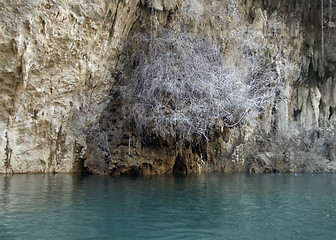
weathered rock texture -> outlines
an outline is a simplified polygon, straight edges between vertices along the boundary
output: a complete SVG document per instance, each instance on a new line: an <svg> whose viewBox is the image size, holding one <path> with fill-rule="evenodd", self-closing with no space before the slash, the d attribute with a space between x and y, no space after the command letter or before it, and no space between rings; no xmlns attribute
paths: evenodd
<svg viewBox="0 0 336 240"><path fill-rule="evenodd" d="M1 25L1 46L0 50L1 66L0 70L1 88L0 128L1 134L0 153L2 160L0 172L66 172L73 171L80 163L86 144L86 130L95 125L110 99L109 94L113 85L120 47L127 36L129 30L136 18L134 13L137 8L137 2L119 3L104 1L77 1L73 3L66 1L2 1L0 5Z"/></svg>
<svg viewBox="0 0 336 240"><path fill-rule="evenodd" d="M259 172L282 171L335 171L334 135L336 99L336 54L335 3L329 0L313 1L294 0L278 1L237 1L233 0L217 1L193 0L129 0L57 1L49 0L7 1L0 2L0 137L0 173L59 172L87 171L94 173L115 174L185 174L212 171L242 171ZM225 58L235 60L235 55L230 54L235 47L235 42L229 37L235 31L248 40L252 39L268 51L270 62L286 61L295 69L284 78L283 88L274 99L273 104L264 114L240 127L230 128L219 123L209 134L208 139L200 136L191 142L165 138L150 131L139 133L134 124L124 113L123 97L118 90L132 73L132 69L125 61L127 53L143 46L128 47L127 40L145 31L153 36L161 33L165 28L194 34L206 38L219 46Z"/></svg>

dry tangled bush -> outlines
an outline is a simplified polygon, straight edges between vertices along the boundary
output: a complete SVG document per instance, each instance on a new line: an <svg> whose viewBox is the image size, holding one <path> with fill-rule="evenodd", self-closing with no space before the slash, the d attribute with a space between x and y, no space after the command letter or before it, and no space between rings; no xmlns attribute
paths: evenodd
<svg viewBox="0 0 336 240"><path fill-rule="evenodd" d="M226 62L222 57L221 53L216 45L203 38L191 34L169 31L156 38L145 35L138 35L132 38L128 47L132 53L127 58L128 68L135 68L131 76L127 76L126 84L121 88L125 104L125 114L130 120L134 121L139 131L149 131L161 136L170 136L180 139L190 139L194 136L201 135L206 136L207 131L220 121L227 126L234 126L240 124L254 112L258 111L264 107L266 102L274 95L279 85L278 75L274 68L263 59L259 53L251 51L248 46L242 46L243 58L237 59L239 64Z"/></svg>

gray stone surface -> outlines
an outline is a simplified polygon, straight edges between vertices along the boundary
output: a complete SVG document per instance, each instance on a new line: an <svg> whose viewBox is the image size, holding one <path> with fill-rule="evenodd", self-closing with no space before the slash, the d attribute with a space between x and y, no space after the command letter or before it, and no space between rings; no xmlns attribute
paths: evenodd
<svg viewBox="0 0 336 240"><path fill-rule="evenodd" d="M236 171L264 172L271 171L335 171L334 156L334 146L331 140L325 151L316 151L316 159L300 144L298 154L289 148L287 139L309 137L308 146L318 146L321 137L311 138L307 131L319 131L330 132L327 139L333 139L335 122L336 39L335 18L336 6L326 0L321 7L321 1L266 1L239 1L229 0L221 1L187 0L67 1L40 0L13 1L5 0L0 3L0 173L37 173L86 171L102 174L184 174L217 171L231 172ZM188 32L208 39L218 45L227 61L244 65L232 33L237 33L248 42L257 44L257 48L264 48L269 57L269 62L278 66L292 66L283 73L283 87L272 103L262 115L252 118L242 127L228 128L218 123L208 141L200 136L192 145L163 138L150 132L140 135L124 114L122 98L118 94L117 87L123 84L121 76L131 75L133 69L125 66L125 56L142 47L126 48L128 39L140 33L159 34L165 29ZM301 134L294 133L300 128Z"/></svg>

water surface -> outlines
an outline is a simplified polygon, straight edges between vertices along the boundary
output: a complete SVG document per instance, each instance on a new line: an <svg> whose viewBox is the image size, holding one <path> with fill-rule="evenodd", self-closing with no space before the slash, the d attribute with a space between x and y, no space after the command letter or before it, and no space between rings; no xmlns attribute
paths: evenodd
<svg viewBox="0 0 336 240"><path fill-rule="evenodd" d="M0 176L0 239L125 239L336 239L336 175L255 175L234 174L230 175L213 175L178 177L170 176L161 176L146 178L60 175L28 175Z"/></svg>

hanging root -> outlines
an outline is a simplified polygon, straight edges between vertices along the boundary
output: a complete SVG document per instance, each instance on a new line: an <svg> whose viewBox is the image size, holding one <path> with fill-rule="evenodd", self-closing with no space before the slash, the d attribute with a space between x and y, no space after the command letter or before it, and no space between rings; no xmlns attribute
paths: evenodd
<svg viewBox="0 0 336 240"><path fill-rule="evenodd" d="M256 52L247 46L241 46L243 59L239 59L240 65L224 61L220 52L216 45L203 38L191 34L187 34L174 31L168 31L161 36L153 39L145 35L138 35L131 39L128 47L133 53L128 56L128 68L134 68L133 74L125 77L127 83L121 89L125 104L125 115L135 122L139 131L143 132L148 129L163 137L170 136L181 139L190 139L197 135L205 136L209 129L213 128L216 121L220 120L227 126L235 126L241 124L250 116L257 111L264 108L266 103L275 93L280 84L279 77L273 65L267 63L260 52ZM237 44L244 44L242 41Z"/></svg>

